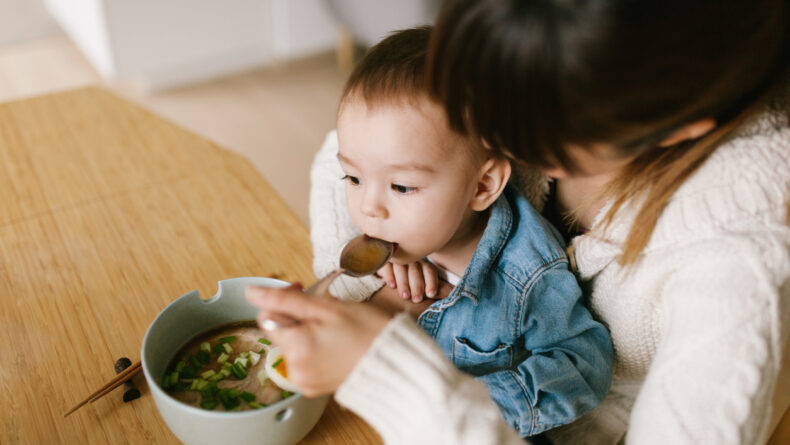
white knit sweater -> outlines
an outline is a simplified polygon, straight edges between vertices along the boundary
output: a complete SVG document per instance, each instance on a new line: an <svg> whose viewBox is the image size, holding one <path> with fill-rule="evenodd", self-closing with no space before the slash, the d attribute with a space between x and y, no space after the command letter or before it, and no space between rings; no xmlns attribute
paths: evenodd
<svg viewBox="0 0 790 445"><path fill-rule="evenodd" d="M590 303L595 314L610 328L615 348L613 389L603 404L573 424L550 432L555 443L615 443L621 440L636 444L755 444L766 440L771 398L781 360L781 350L790 329L790 228L786 222L790 192L790 134L785 101L777 101L765 112L752 119L714 153L704 165L677 190L659 220L655 232L636 265L626 272L616 261L633 218L634 205L618 215L605 237L592 234L576 238L576 265L591 291ZM336 394L337 401L365 418L389 444L433 443L472 444L523 443L504 422L481 384L455 370L427 335L405 316L398 316L387 326ZM331 133L315 162L312 174L311 217L317 275L332 268L339 248L353 234L338 170L333 172L336 137ZM347 281L332 289L336 295L360 300L381 286L376 279ZM543 184L529 188L534 203L542 194ZM339 185L329 190L320 179L325 173Z"/></svg>

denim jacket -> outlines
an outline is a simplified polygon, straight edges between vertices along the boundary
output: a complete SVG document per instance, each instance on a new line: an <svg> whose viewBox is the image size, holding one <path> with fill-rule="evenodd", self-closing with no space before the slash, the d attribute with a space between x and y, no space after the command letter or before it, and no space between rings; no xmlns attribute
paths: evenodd
<svg viewBox="0 0 790 445"><path fill-rule="evenodd" d="M492 207L485 231L460 282L446 299L439 300L420 315L418 323L441 347L459 369L483 381L507 422L524 437L571 422L600 403L608 391L611 381L613 351L609 334L603 325L594 320L582 303L582 293L574 275L569 269L560 234L528 202L514 187L509 186Z"/></svg>

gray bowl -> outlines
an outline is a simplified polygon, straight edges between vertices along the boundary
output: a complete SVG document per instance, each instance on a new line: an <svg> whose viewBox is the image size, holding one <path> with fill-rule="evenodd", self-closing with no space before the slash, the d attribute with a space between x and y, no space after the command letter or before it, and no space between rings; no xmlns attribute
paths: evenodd
<svg viewBox="0 0 790 445"><path fill-rule="evenodd" d="M146 333L142 344L141 359L143 372L160 414L173 433L185 444L200 444L213 445L231 443L247 444L290 445L299 441L315 426L326 406L329 397L309 398L297 394L263 409L238 412L209 411L188 405L173 398L160 387L159 381L173 357L186 343L198 335L215 327L238 321L250 320L256 318L257 310L246 301L244 294L246 286L261 285L271 287L286 287L288 283L278 280L266 278L246 277L220 281L217 294L210 299L202 301L197 291L189 292L168 305L154 320Z"/></svg>

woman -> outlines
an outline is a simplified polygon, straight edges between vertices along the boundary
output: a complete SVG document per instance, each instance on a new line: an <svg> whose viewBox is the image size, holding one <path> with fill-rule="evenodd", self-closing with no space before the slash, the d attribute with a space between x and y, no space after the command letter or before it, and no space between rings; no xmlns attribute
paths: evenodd
<svg viewBox="0 0 790 445"><path fill-rule="evenodd" d="M459 0L446 2L433 35L429 80L456 131L481 137L491 147L538 168L555 181L545 207L573 241L576 264L594 313L611 331L615 349L613 389L603 404L575 423L547 433L553 443L758 443L766 439L771 398L790 326L790 132L785 81L790 50L786 1L691 2ZM271 332L270 336L284 347L292 379L309 394L336 392L338 402L364 417L388 443L518 443L518 438L501 419L484 387L456 371L424 334L405 316L390 317L374 307L330 300L307 300L294 288L283 290L250 289L249 298L261 308L261 319L278 313L302 320L301 326Z"/></svg>

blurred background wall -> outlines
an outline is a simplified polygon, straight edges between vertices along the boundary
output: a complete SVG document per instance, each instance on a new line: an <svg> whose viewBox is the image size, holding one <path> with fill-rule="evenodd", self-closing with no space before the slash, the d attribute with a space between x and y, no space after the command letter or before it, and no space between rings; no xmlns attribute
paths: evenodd
<svg viewBox="0 0 790 445"><path fill-rule="evenodd" d="M100 85L248 158L284 199L301 220L307 224L310 161L329 130L334 129L336 104L345 78L361 52L394 30L433 22L441 0L13 0L0 0L0 102L90 85Z"/></svg>
<svg viewBox="0 0 790 445"><path fill-rule="evenodd" d="M60 32L55 20L49 15L42 0L0 0L0 46L54 35Z"/></svg>

